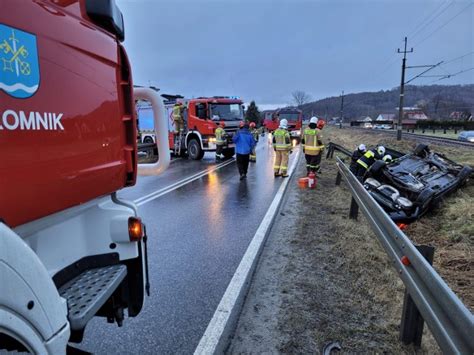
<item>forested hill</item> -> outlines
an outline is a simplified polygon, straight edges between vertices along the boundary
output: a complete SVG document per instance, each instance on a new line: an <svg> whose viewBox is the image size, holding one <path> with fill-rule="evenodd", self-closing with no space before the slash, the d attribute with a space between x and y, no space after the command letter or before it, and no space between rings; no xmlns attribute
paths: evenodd
<svg viewBox="0 0 474 355"><path fill-rule="evenodd" d="M418 107L424 110L430 119L447 119L453 111L459 111L467 113L474 113L474 84L467 85L449 85L414 86L410 85L405 87L405 98L404 107ZM346 120L353 120L365 116L370 116L375 119L380 113L395 113L399 103L399 88L397 87L390 90L384 90L377 92L367 92L348 94L344 97L344 116ZM302 105L301 107L306 117L313 115L321 116L326 118L339 117L340 113L341 97L330 97L324 99Z"/></svg>

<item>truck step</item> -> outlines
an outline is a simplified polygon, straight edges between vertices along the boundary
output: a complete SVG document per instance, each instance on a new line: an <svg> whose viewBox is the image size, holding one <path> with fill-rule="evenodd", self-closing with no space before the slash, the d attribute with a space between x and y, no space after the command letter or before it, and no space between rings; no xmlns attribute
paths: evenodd
<svg viewBox="0 0 474 355"><path fill-rule="evenodd" d="M118 287L127 274L127 269L125 265L119 264L109 266L91 269L84 272L68 282L59 288L59 294L67 300L68 308L68 317L70 324L72 330L79 330L84 328L89 320L92 318Z"/></svg>

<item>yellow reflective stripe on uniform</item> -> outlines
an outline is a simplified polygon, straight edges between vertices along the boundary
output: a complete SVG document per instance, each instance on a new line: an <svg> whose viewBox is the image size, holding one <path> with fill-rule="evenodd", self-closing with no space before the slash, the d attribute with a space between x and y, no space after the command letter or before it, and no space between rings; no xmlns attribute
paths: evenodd
<svg viewBox="0 0 474 355"><path fill-rule="evenodd" d="M181 107L179 106L174 106L173 109L173 119L175 120L179 120L181 117Z"/></svg>
<svg viewBox="0 0 474 355"><path fill-rule="evenodd" d="M367 158L371 158L375 156L374 152L373 152L370 150L366 152L363 156Z"/></svg>
<svg viewBox="0 0 474 355"><path fill-rule="evenodd" d="M291 148L291 143L285 143L287 138L289 142L290 141L290 137L289 133L285 130L281 129L276 129L273 134L275 139L275 143L274 145L275 149L279 149L286 150L290 148Z"/></svg>
<svg viewBox="0 0 474 355"><path fill-rule="evenodd" d="M223 129L220 127L218 127L215 132L216 139L216 143L219 144L224 144L225 142L225 141L223 137L225 133L224 129Z"/></svg>
<svg viewBox="0 0 474 355"><path fill-rule="evenodd" d="M361 165L366 169L368 169L368 165L364 162L359 159L358 161L357 159L357 163Z"/></svg>

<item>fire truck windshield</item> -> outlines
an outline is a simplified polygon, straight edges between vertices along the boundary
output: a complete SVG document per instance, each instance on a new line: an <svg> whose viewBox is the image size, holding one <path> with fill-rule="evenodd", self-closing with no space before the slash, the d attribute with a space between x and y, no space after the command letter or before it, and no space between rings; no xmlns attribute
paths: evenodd
<svg viewBox="0 0 474 355"><path fill-rule="evenodd" d="M230 121L239 120L237 121L243 120L243 113L242 106L236 103L234 104L210 104L210 117L215 120L219 120ZM214 116L218 116L220 118L214 118Z"/></svg>
<svg viewBox="0 0 474 355"><path fill-rule="evenodd" d="M297 121L299 117L299 113L281 113L280 111L279 118L280 120L285 119L289 121Z"/></svg>

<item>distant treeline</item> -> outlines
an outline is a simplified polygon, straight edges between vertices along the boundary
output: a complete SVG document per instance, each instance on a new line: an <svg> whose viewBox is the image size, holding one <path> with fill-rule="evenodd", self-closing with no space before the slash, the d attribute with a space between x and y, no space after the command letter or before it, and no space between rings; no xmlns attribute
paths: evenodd
<svg viewBox="0 0 474 355"><path fill-rule="evenodd" d="M430 119L439 120L449 120L452 112L460 112L462 121L467 118L474 112L474 84L467 85L448 85L415 86L409 85L405 87L405 107L420 107ZM362 117L369 116L374 119L381 113L396 113L399 102L399 88L397 87L390 90L382 90L378 92L366 92L349 94L344 97L344 117L345 121L349 121L358 119ZM330 97L324 99L302 105L301 108L306 118L312 115L322 116L326 118L339 117L340 113L341 97Z"/></svg>

